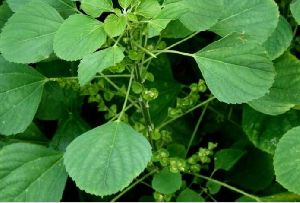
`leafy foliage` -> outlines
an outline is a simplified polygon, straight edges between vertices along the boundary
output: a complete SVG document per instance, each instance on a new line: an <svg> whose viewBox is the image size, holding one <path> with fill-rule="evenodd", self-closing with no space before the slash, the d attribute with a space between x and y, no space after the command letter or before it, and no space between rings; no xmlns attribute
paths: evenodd
<svg viewBox="0 0 300 203"><path fill-rule="evenodd" d="M236 201L294 201L300 199L299 182L299 148L300 60L300 40L298 28L300 21L300 0L99 0L0 0L0 7L0 127L0 201L69 201L68 192L79 194L73 201L145 201Z"/></svg>

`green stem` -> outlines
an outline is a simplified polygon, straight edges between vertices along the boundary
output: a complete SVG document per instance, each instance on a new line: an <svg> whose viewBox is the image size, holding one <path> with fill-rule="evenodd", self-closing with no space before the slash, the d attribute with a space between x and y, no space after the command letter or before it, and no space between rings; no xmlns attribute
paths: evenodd
<svg viewBox="0 0 300 203"><path fill-rule="evenodd" d="M165 48L164 50L168 50L175 47L180 44L194 37L201 32L196 32L179 41Z"/></svg>
<svg viewBox="0 0 300 203"><path fill-rule="evenodd" d="M152 175L158 171L156 170L154 170L150 172L139 179L137 180L133 183L120 193L111 200L111 202L116 202L116 201L130 190L136 186L138 184L144 180L148 177Z"/></svg>
<svg viewBox="0 0 300 203"><path fill-rule="evenodd" d="M214 100L215 98L216 97L212 97L203 102L193 107L185 112L184 112L181 114L175 117L170 119L171 120L168 120L160 125L158 128L159 129L160 129L166 126L179 118L199 108Z"/></svg>
<svg viewBox="0 0 300 203"><path fill-rule="evenodd" d="M195 128L189 141L188 146L186 152L186 156L187 156L193 141L194 141L194 139L201 123L205 114L209 103L207 103L204 108L196 124Z"/></svg>
<svg viewBox="0 0 300 203"><path fill-rule="evenodd" d="M134 42L133 43L134 45L149 55L154 58L157 58L156 55L149 50L145 48Z"/></svg>
<svg viewBox="0 0 300 203"><path fill-rule="evenodd" d="M93 77L96 78L105 78L103 77L112 78L128 78L132 75L128 74L123 74L117 75L118 74L114 75L98 75ZM55 77L47 78L47 81L57 81L62 79L69 80L78 80L78 76L71 76L69 77Z"/></svg>
<svg viewBox="0 0 300 203"><path fill-rule="evenodd" d="M190 57L194 57L194 54L193 54L182 52L175 50L158 50L154 52L161 53L168 53L181 55Z"/></svg>
<svg viewBox="0 0 300 203"><path fill-rule="evenodd" d="M261 199L258 197L254 195L248 193L235 187L223 182L206 176L200 174L188 173L187 171L187 174L189 174L206 180L209 181L213 182L219 185L229 189L243 195L255 200L258 202L261 202Z"/></svg>
<svg viewBox="0 0 300 203"><path fill-rule="evenodd" d="M125 98L125 101L124 101L122 109L120 114L119 115L118 119L116 120L120 121L125 111L128 99L129 99L129 94L131 89L133 78L133 69L131 75L129 82Z"/></svg>

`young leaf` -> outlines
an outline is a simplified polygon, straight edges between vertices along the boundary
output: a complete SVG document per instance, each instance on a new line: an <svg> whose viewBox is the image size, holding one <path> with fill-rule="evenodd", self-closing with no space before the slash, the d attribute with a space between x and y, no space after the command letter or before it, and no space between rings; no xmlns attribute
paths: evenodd
<svg viewBox="0 0 300 203"><path fill-rule="evenodd" d="M156 15L160 13L161 9L161 7L157 0L142 0L138 7L137 6L136 13L147 18L152 18L156 16Z"/></svg>
<svg viewBox="0 0 300 203"><path fill-rule="evenodd" d="M0 49L4 58L10 61L18 63L35 63L48 58L53 51L53 39L56 32L63 21L62 17L59 14L55 9L48 4L40 0L34 0L27 4L10 18L5 25L0 36Z"/></svg>
<svg viewBox="0 0 300 203"><path fill-rule="evenodd" d="M145 137L138 133L125 123L119 122L111 122L91 130L75 139L67 148L64 157L64 161L67 171L78 187L83 190L89 193L101 196L110 195L115 193L123 189L130 184L130 182L142 172L146 167L151 158L151 147Z"/></svg>
<svg viewBox="0 0 300 203"><path fill-rule="evenodd" d="M119 36L125 31L127 23L127 19L126 16L122 15L123 16L118 16L114 14L111 14L105 19L104 24L104 29L109 36L113 38Z"/></svg>
<svg viewBox="0 0 300 203"><path fill-rule="evenodd" d="M247 34L249 35L259 42L264 42L269 37L276 27L278 22L279 13L278 8L274 0L222 0L223 4L218 10L221 14L220 19L217 24L212 27L211 30L222 36L225 36L233 32L237 32Z"/></svg>
<svg viewBox="0 0 300 203"><path fill-rule="evenodd" d="M62 160L62 155L61 153L44 147L39 145L20 143L19 143L6 146L0 150L0 201L30 202L37 201L51 201L56 202L61 200L67 176Z"/></svg>
<svg viewBox="0 0 300 203"><path fill-rule="evenodd" d="M284 53L284 52L290 45L293 38L293 33L292 29L290 25L284 17L280 16L278 24L276 28L272 34L268 39L263 45L268 53L269 57L273 60L277 58Z"/></svg>
<svg viewBox="0 0 300 203"><path fill-rule="evenodd" d="M6 135L10 135L22 132L27 128L33 119L36 112L41 99L42 94L43 90L43 86L45 82L45 78L36 71L26 65L15 64L7 62L0 55L0 116L0 133Z"/></svg>
<svg viewBox="0 0 300 203"><path fill-rule="evenodd" d="M51 141L50 146L51 146L61 151L65 151L67 146L77 137L90 129L88 125L79 115L75 114L72 113L69 117L62 119L59 123L58 128L52 140Z"/></svg>
<svg viewBox="0 0 300 203"><path fill-rule="evenodd" d="M89 55L83 58L79 65L78 73L79 81L80 85L82 86L88 83L98 72L102 72L105 69L115 65L123 60L124 56L122 48L117 47L113 46L115 47L110 47L99 51Z"/></svg>
<svg viewBox="0 0 300 203"><path fill-rule="evenodd" d="M68 61L73 61L81 59L85 56L95 51L101 47L105 43L106 39L106 35L103 28L103 24L99 21L80 14L75 14L66 19L57 32L54 39L54 50L56 55L61 58Z"/></svg>
<svg viewBox="0 0 300 203"><path fill-rule="evenodd" d="M218 41L211 44L194 55L195 59L211 92L215 95L217 99L226 103L240 103L247 102L265 95L274 82L275 72L272 62L268 58L265 51L262 47L246 37L247 36L236 34L231 34Z"/></svg>
<svg viewBox="0 0 300 203"><path fill-rule="evenodd" d="M298 111L291 111L279 116L271 116L260 113L254 110L249 107L245 106L243 113L243 119L242 126L244 131L250 140L257 148L269 153L274 154L277 144L282 135L292 128L296 126L300 125L300 115Z"/></svg>
<svg viewBox="0 0 300 203"><path fill-rule="evenodd" d="M125 9L130 6L133 1L134 0L118 0L119 3L121 7Z"/></svg>
<svg viewBox="0 0 300 203"><path fill-rule="evenodd" d="M180 189L182 182L182 178L180 173L173 173L167 168L165 168L157 174L155 174L152 181L152 185L153 189L161 193L166 194L171 194L175 192Z"/></svg>
<svg viewBox="0 0 300 203"><path fill-rule="evenodd" d="M226 171L229 171L239 160L245 153L244 151L237 149L222 149L215 154L214 163L214 170L216 171L222 169Z"/></svg>
<svg viewBox="0 0 300 203"><path fill-rule="evenodd" d="M253 101L249 102L249 105L257 110L267 114L275 115L283 113L293 107L293 104L297 104L300 103L300 81L298 75L300 68L300 61L294 56L288 53L286 53L277 60L275 62L275 68L276 72L275 81L269 93L265 96ZM273 106L274 102L278 106L275 110L271 108L265 108L268 106ZM261 103L266 105L261 105Z"/></svg>
<svg viewBox="0 0 300 203"><path fill-rule="evenodd" d="M113 8L112 0L82 0L81 3L81 9L89 15L95 18L99 16L104 12L110 12L114 9Z"/></svg>
<svg viewBox="0 0 300 203"><path fill-rule="evenodd" d="M300 152L299 150L300 146L300 128L299 126L290 130L285 134L283 136L280 140L275 151L274 160L274 167L275 171L276 179L279 183L289 191L295 193L300 194L300 181L296 181L300 179L300 171L298 170L300 166L300 158L299 160Z"/></svg>
<svg viewBox="0 0 300 203"><path fill-rule="evenodd" d="M299 26L300 24L300 0L295 0L291 3L290 8L291 11L293 16L298 24Z"/></svg>
<svg viewBox="0 0 300 203"><path fill-rule="evenodd" d="M176 199L176 202L204 202L205 200L204 198L200 196L201 195L192 190L188 188L187 188L181 192Z"/></svg>
<svg viewBox="0 0 300 203"><path fill-rule="evenodd" d="M40 0L48 4L53 7L64 17L66 17L76 12L75 4L70 0ZM16 12L18 11L28 4L31 0L7 0L7 2L12 10L12 11Z"/></svg>

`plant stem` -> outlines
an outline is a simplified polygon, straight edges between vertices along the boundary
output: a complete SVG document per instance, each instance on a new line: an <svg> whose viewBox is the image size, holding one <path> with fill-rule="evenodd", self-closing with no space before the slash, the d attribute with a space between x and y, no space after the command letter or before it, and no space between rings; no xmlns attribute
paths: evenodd
<svg viewBox="0 0 300 203"><path fill-rule="evenodd" d="M174 47L175 47L180 44L194 37L201 32L196 32L179 41L165 48L164 50L168 50Z"/></svg>
<svg viewBox="0 0 300 203"><path fill-rule="evenodd" d="M154 58L157 58L156 55L147 49L134 42L133 43L134 45L149 55Z"/></svg>
<svg viewBox="0 0 300 203"><path fill-rule="evenodd" d="M116 120L120 121L125 111L128 99L129 99L129 94L131 89L133 78L133 69L131 75L129 82L125 98L125 101L124 101L122 109L120 114L119 115L118 119Z"/></svg>
<svg viewBox="0 0 300 203"><path fill-rule="evenodd" d="M174 50L158 50L154 52L161 53L166 53L177 54L190 57L194 57L194 54L187 53Z"/></svg>
<svg viewBox="0 0 300 203"><path fill-rule="evenodd" d="M212 97L203 102L193 107L185 112L184 112L181 114L161 124L158 128L159 129L160 129L166 126L179 118L195 110L196 109L201 107L205 105L215 99L215 97Z"/></svg>
<svg viewBox="0 0 300 203"><path fill-rule="evenodd" d="M116 201L126 193L133 188L138 184L144 180L148 177L157 172L157 170L154 170L150 172L139 179L137 180L133 183L120 193L111 200L111 202L115 202Z"/></svg>
<svg viewBox="0 0 300 203"><path fill-rule="evenodd" d="M112 78L128 78L132 75L128 74L123 74L117 75L118 74L114 75L98 75L93 77L96 78L105 78L103 77ZM68 77L53 77L46 79L49 81L57 81L61 79L70 80L77 80L78 78L78 76L72 76Z"/></svg>
<svg viewBox="0 0 300 203"><path fill-rule="evenodd" d="M119 87L111 80L107 77L104 76L106 75L101 74L106 81L113 87L118 91L120 91L121 92ZM130 101L138 110L139 108L139 106L135 104L135 102L131 99L128 97L128 101Z"/></svg>
<svg viewBox="0 0 300 203"><path fill-rule="evenodd" d="M214 179L210 177L205 176L200 174L188 173L187 171L187 174L193 175L200 178L205 179L205 180L213 182L231 190L248 197L257 201L257 202L261 202L261 199L258 197L254 195L248 193L235 187L221 181Z"/></svg>
<svg viewBox="0 0 300 203"><path fill-rule="evenodd" d="M206 112L208 106L208 102L204 107L200 116L196 124L195 128L189 141L188 146L186 152L186 156L187 156L193 141L194 141L194 139L201 123Z"/></svg>

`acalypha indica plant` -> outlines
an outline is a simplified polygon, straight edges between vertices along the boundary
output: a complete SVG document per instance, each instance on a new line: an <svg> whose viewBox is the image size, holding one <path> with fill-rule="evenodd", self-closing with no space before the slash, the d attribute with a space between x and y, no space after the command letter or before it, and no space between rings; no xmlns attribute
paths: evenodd
<svg viewBox="0 0 300 203"><path fill-rule="evenodd" d="M85 0L1 0L0 12L0 201L65 201L69 200L78 201L240 201L300 201L300 72L300 37L297 28L300 22L300 0Z"/></svg>

